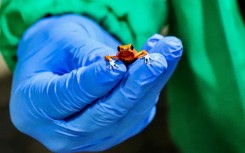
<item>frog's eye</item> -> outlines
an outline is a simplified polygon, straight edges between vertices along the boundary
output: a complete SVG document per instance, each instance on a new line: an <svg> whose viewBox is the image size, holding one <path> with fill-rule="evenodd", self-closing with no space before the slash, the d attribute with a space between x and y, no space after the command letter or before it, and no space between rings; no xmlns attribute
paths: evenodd
<svg viewBox="0 0 245 153"><path fill-rule="evenodd" d="M117 50L120 51L120 46L119 47L118 45Z"/></svg>
<svg viewBox="0 0 245 153"><path fill-rule="evenodd" d="M132 51L134 49L133 45L131 45L130 48Z"/></svg>

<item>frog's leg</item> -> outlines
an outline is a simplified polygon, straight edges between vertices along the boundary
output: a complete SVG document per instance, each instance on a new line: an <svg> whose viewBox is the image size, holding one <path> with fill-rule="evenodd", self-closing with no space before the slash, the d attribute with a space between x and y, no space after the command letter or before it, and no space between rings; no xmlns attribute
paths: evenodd
<svg viewBox="0 0 245 153"><path fill-rule="evenodd" d="M109 65L110 63L109 68L111 69L116 68L119 66L115 63L118 58L116 57L118 56L112 56L106 55L105 58L106 61L109 61Z"/></svg>
<svg viewBox="0 0 245 153"><path fill-rule="evenodd" d="M150 64L150 61L151 59L148 52L145 50L143 50L141 51L136 54L136 58L144 58L146 64Z"/></svg>

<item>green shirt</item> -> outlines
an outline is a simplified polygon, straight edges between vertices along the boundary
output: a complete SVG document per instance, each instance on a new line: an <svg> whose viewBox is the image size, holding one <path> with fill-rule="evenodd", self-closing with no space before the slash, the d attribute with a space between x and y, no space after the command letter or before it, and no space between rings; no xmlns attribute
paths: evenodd
<svg viewBox="0 0 245 153"><path fill-rule="evenodd" d="M171 133L174 141L183 153L245 153L245 29L244 20L236 0L171 0L170 25L170 33L176 35L183 40L184 50L184 55L169 85L169 120Z"/></svg>

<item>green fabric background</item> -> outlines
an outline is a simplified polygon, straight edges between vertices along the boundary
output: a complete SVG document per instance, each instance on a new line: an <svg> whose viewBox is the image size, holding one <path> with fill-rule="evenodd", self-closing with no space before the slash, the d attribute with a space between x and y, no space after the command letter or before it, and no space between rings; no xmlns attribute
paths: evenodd
<svg viewBox="0 0 245 153"><path fill-rule="evenodd" d="M172 137L183 153L245 153L245 30L244 21L237 4L237 0L171 0L170 7L170 20L170 33L178 36L183 40L184 50L184 55L169 85L169 120Z"/></svg>

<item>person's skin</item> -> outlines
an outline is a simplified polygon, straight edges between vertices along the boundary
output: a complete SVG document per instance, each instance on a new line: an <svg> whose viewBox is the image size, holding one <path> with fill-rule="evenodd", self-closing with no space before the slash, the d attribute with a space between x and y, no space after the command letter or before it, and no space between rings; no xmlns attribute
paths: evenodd
<svg viewBox="0 0 245 153"><path fill-rule="evenodd" d="M7 66L5 62L1 53L0 54L0 80L4 79L5 78L10 76L11 74L11 72L9 71Z"/></svg>
<svg viewBox="0 0 245 153"><path fill-rule="evenodd" d="M0 108L2 108L8 105L8 103L10 95L11 81L12 83L11 79L12 81L11 73L8 68L7 65L4 60L1 53L0 54L0 94L3 95L5 95L0 97Z"/></svg>

